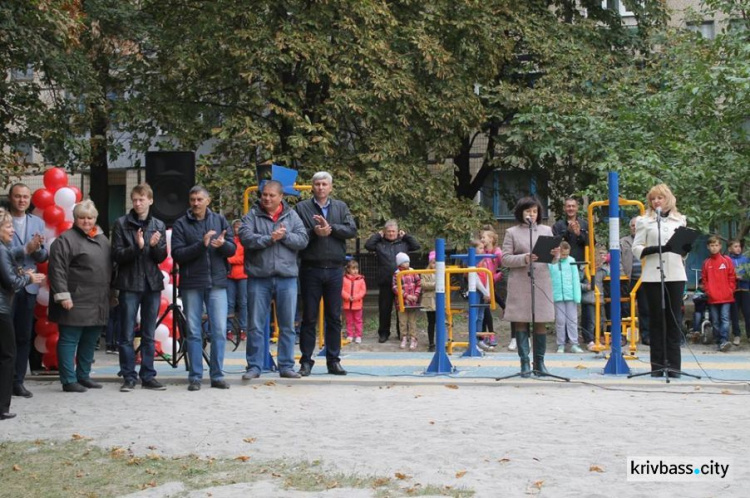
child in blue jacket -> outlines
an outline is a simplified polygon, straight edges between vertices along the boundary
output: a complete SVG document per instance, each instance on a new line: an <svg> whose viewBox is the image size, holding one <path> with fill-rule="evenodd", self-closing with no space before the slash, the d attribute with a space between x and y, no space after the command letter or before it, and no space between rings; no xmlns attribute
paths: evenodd
<svg viewBox="0 0 750 498"><path fill-rule="evenodd" d="M566 332L571 344L570 353L583 353L578 344L578 329L577 306L581 301L581 289L579 272L574 259L570 255L570 245L564 241L560 244L559 257L548 265L552 282L553 297L555 308L555 324L558 348L556 353L564 353L565 349Z"/></svg>

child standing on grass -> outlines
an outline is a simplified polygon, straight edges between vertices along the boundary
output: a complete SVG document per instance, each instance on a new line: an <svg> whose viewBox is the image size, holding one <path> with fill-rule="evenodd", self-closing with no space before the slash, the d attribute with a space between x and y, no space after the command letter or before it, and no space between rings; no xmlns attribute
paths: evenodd
<svg viewBox="0 0 750 498"><path fill-rule="evenodd" d="M427 332L429 344L428 351L435 352L436 300L436 294L435 289L436 279L435 274L421 274L422 302L422 307L425 311L427 322ZM429 253L429 260L427 269L435 269L436 263L434 250Z"/></svg>
<svg viewBox="0 0 750 498"><path fill-rule="evenodd" d="M418 344L416 334L416 319L419 307L419 302L421 294L421 279L419 274L410 274L403 277L401 280L405 311L397 314L402 337L400 348L403 349L408 346L410 350L415 350ZM410 259L407 253L400 252L396 256L396 262L397 268L393 275L392 284L392 290L398 297L397 277L400 271L410 270Z"/></svg>
<svg viewBox="0 0 750 498"><path fill-rule="evenodd" d="M703 263L702 272L702 285L707 296L711 320L719 351L726 352L732 347L729 341L730 311L731 304L734 300L734 292L736 285L736 276L733 263L731 259L721 254L721 243L718 237L710 236L707 242L710 255Z"/></svg>
<svg viewBox="0 0 750 498"><path fill-rule="evenodd" d="M582 353L583 351L578 344L578 321L577 306L581 301L581 293L580 276L574 259L570 255L571 246L563 240L560 245L559 255L553 262L548 265L552 282L553 297L555 308L555 324L557 340L557 353L564 353L565 348L566 332L571 344L570 353Z"/></svg>
<svg viewBox="0 0 750 498"><path fill-rule="evenodd" d="M362 342L363 315L363 301L367 291L365 279L359 272L359 266L358 262L354 260L350 260L345 267L345 272L342 290L342 297L347 333L347 342L351 343L353 341L358 344Z"/></svg>

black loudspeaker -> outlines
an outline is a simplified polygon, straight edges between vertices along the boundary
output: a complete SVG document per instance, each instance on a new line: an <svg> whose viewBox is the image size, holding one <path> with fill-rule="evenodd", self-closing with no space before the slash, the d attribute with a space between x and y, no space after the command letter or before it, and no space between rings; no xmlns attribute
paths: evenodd
<svg viewBox="0 0 750 498"><path fill-rule="evenodd" d="M151 207L152 214L157 218L165 222L170 228L176 220L184 215L189 206L189 190L195 185L195 153L187 151L175 151L171 152L146 152L146 181L152 188L154 195L154 201Z"/></svg>

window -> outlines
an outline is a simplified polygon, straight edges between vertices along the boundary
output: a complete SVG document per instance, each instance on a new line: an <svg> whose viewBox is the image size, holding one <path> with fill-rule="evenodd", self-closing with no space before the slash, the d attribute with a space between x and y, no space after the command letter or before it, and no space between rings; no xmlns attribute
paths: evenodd
<svg viewBox="0 0 750 498"><path fill-rule="evenodd" d="M513 209L519 198L529 195L537 196L544 207L548 206L547 179L528 171L516 170L508 170L504 171L494 171L489 177L480 191L480 204L492 212L495 219L514 219ZM548 216L545 208L545 219Z"/></svg>
<svg viewBox="0 0 750 498"><path fill-rule="evenodd" d="M700 33L701 36L706 39L714 39L715 35L714 21L705 21L701 22L687 22L687 29L690 31Z"/></svg>
<svg viewBox="0 0 750 498"><path fill-rule="evenodd" d="M602 0L602 8L615 11L622 17L634 16L633 12L628 10L621 0Z"/></svg>

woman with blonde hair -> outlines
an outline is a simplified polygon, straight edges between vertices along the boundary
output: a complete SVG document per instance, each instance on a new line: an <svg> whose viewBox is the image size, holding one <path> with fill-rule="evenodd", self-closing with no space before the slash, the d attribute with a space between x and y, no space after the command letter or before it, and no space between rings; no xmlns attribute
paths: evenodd
<svg viewBox="0 0 750 498"><path fill-rule="evenodd" d="M96 224L98 213L93 201L85 200L73 208L74 226L60 235L53 243L50 249L49 266L50 291L49 320L58 324L59 331L58 354L60 379L65 392L84 392L91 388L97 389L103 386L89 378L97 341L108 321L109 311L109 292L112 268L109 242Z"/></svg>
<svg viewBox="0 0 750 498"><path fill-rule="evenodd" d="M677 228L686 226L686 219L677 209L675 197L667 185L662 183L651 188L647 195L647 212L636 222L636 232L633 242L632 250L635 257L643 260L641 280L645 292L649 310L649 325L651 344L650 356L652 376L660 377L664 371L671 377L678 378L681 365L681 357L680 346L682 333L680 328L682 296L687 277L681 254L689 252L690 247L672 248L667 244ZM664 293L662 293L660 268L664 275ZM662 298L666 304L662 308Z"/></svg>
<svg viewBox="0 0 750 498"><path fill-rule="evenodd" d="M12 317L13 301L17 291L31 284L40 284L44 279L44 275L30 271L24 271L17 263L10 252L10 245L15 233L11 213L0 207L0 420L15 418L15 414L9 412L12 392L13 375L16 358L16 347L15 332Z"/></svg>

